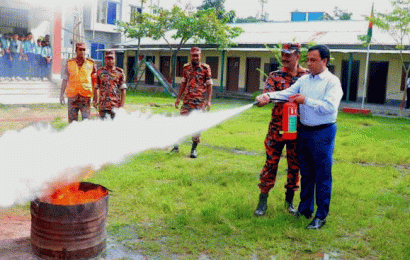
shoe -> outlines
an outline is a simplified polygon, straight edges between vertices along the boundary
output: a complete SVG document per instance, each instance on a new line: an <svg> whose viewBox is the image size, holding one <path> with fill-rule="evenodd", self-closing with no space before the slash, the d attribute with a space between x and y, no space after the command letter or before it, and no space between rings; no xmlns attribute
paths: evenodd
<svg viewBox="0 0 410 260"><path fill-rule="evenodd" d="M190 158L197 158L197 153L196 149L192 149L190 154Z"/></svg>
<svg viewBox="0 0 410 260"><path fill-rule="evenodd" d="M294 192L295 191L291 189L287 189L285 195L285 208L287 209L289 213L293 215L295 214L295 210L293 204Z"/></svg>
<svg viewBox="0 0 410 260"><path fill-rule="evenodd" d="M295 218L299 219L302 215L303 216L308 219L310 219L312 216L312 214L306 215L298 211L296 211L295 215L294 213Z"/></svg>
<svg viewBox="0 0 410 260"><path fill-rule="evenodd" d="M190 158L197 158L197 152L196 150L198 143L194 141L192 145L191 151Z"/></svg>
<svg viewBox="0 0 410 260"><path fill-rule="evenodd" d="M315 217L312 222L308 225L307 229L319 229L325 225L326 221L326 219L324 219L322 220L316 217Z"/></svg>
<svg viewBox="0 0 410 260"><path fill-rule="evenodd" d="M172 150L169 152L179 153L179 146L174 146Z"/></svg>
<svg viewBox="0 0 410 260"><path fill-rule="evenodd" d="M285 201L285 207L288 211L290 214L295 215L296 213L294 208L293 203L289 203L288 201Z"/></svg>
<svg viewBox="0 0 410 260"><path fill-rule="evenodd" d="M263 216L265 213L267 209L267 202L268 194L260 193L259 200L256 210L254 211L254 215L257 216Z"/></svg>

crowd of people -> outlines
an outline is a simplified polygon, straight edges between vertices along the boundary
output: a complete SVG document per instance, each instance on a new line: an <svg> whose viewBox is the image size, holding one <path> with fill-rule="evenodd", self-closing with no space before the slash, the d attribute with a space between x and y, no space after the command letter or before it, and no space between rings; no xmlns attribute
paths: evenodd
<svg viewBox="0 0 410 260"><path fill-rule="evenodd" d="M30 81L49 80L51 77L51 72L52 50L50 43L50 35L45 35L44 37L40 37L35 41L31 32L24 36L17 34L7 33L9 34L0 34L0 81Z"/></svg>

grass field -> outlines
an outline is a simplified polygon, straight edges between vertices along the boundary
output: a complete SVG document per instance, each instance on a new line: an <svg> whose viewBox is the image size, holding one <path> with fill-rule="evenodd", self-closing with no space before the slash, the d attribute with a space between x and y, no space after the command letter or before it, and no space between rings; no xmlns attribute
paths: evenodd
<svg viewBox="0 0 410 260"><path fill-rule="evenodd" d="M345 114L339 113L333 171L333 188L331 208L326 224L322 229L312 231L305 228L311 221L303 218L299 220L288 214L284 208L284 186L286 179L286 158L282 159L279 168L276 187L270 191L267 215L259 218L252 216L260 193L257 184L265 158L263 142L270 118L270 105L262 108L252 108L203 133L197 159L189 159L190 137L184 141L178 154L171 153L167 150L150 150L134 156L120 165L110 165L96 172L89 181L103 185L111 190L108 221L108 234L130 249L153 259L198 259L204 256L213 259L410 259L410 125L408 120L397 118L388 118ZM174 99L158 94L127 93L127 106L155 113L174 114L178 112L173 106ZM229 100L214 100L212 111L220 110L243 105L248 103ZM52 123L55 127L63 129L67 124L58 116ZM53 111L65 109L57 106L46 108ZM13 108L0 107L1 114ZM297 193L295 203L299 202Z"/></svg>

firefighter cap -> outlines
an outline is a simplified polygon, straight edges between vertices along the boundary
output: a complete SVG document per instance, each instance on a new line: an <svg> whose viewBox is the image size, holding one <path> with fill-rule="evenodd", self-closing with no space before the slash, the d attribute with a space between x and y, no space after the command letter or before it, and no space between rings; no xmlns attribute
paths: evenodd
<svg viewBox="0 0 410 260"><path fill-rule="evenodd" d="M81 42L78 42L75 44L76 48L76 49L81 48L87 49L86 48L86 47L85 43Z"/></svg>
<svg viewBox="0 0 410 260"><path fill-rule="evenodd" d="M287 44L283 44L282 48L282 52L289 54L291 54L295 52L300 52L301 44L297 43L285 43Z"/></svg>
<svg viewBox="0 0 410 260"><path fill-rule="evenodd" d="M115 58L115 52L111 50L107 50L109 51L105 51L105 57L110 57Z"/></svg>
<svg viewBox="0 0 410 260"><path fill-rule="evenodd" d="M192 47L190 51L191 54L201 54L201 49L198 47Z"/></svg>

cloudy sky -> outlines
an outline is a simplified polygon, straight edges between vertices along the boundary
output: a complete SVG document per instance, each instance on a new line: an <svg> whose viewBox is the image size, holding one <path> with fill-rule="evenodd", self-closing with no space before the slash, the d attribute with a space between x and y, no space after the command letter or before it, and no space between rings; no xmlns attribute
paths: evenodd
<svg viewBox="0 0 410 260"><path fill-rule="evenodd" d="M308 1L304 0L289 0L285 1L269 0L265 6L265 10L269 15L269 20L280 21L290 21L290 12L294 11L311 12L319 12L323 11L333 15L334 8L337 6L341 9L353 14L352 19L357 20L363 20L365 16L370 14L372 4L374 1L375 8L375 12L387 12L391 10L391 5L389 0L345 0L341 1L325 0L312 0ZM257 13L261 11L261 6L259 0L225 0L225 6L226 10L235 10L238 17L256 16ZM184 8L186 4L190 3L195 7L202 4L204 0L148 0L148 3L159 4L165 8L169 8L176 4Z"/></svg>

